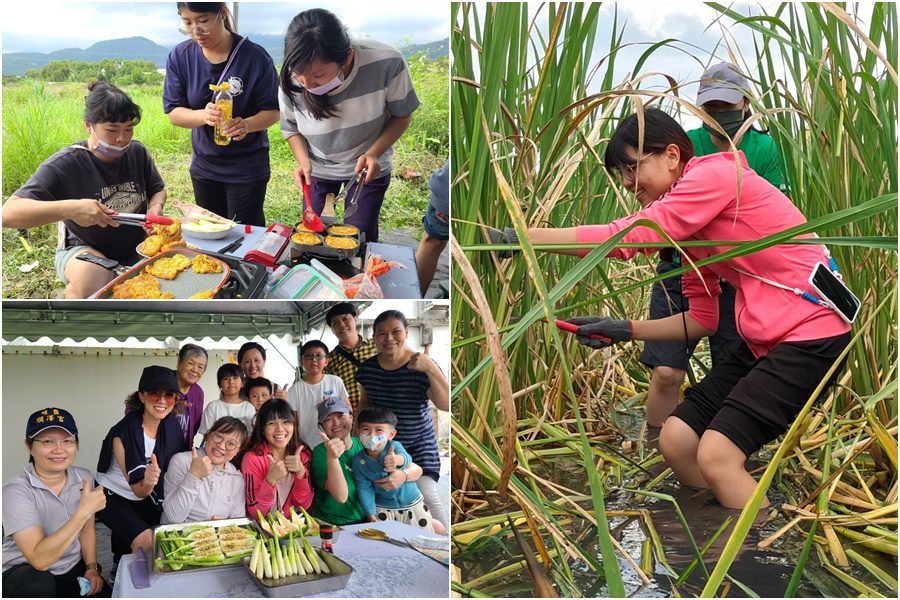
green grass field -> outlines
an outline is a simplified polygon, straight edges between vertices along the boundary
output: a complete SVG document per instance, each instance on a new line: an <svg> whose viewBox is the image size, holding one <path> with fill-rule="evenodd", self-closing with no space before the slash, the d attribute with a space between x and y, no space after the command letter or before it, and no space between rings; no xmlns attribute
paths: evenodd
<svg viewBox="0 0 900 600"><path fill-rule="evenodd" d="M3 163L2 184L4 201L26 181L43 160L64 146L85 138L82 116L86 83L53 83L24 78L11 84L7 79L2 88L3 112ZM410 127L394 147L394 172L407 167L421 174L419 178L407 180L395 176L387 193L381 216L381 229L414 228L421 234L421 217L428 203L427 177L447 160L449 146L448 63L446 58L434 61L412 58L409 62L415 88L421 102ZM194 202L188 169L191 153L189 130L171 126L162 110L162 90L160 85L122 86L142 108L142 121L135 129L135 137L148 147L167 186L168 198ZM64 286L55 277L53 265L57 225L48 225L26 231L3 229L2 246L2 294L4 298L49 298ZM267 222L293 223L301 219L301 195L291 177L295 162L277 124L269 128L271 175L265 208ZM20 272L19 266L39 260L38 267L27 273ZM19 238L24 237L30 251Z"/></svg>

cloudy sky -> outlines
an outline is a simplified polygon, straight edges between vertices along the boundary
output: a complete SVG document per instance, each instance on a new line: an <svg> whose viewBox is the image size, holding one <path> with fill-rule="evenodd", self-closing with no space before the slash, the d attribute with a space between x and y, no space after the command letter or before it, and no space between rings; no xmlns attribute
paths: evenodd
<svg viewBox="0 0 900 600"><path fill-rule="evenodd" d="M676 2L660 0L642 0L627 2L604 2L599 13L599 22L590 63L592 68L599 64L599 74L588 84L588 93L600 92L614 19L618 30L624 29L621 49L617 54L613 79L616 86L627 77L635 78L652 73L669 75L682 85L680 92L683 97L692 101L696 98L698 82L704 69L721 62L734 62L753 80L756 70L753 34L747 25L736 25L732 19L725 17L719 18L719 13L702 2L691 0ZM743 15L775 14L781 2L766 1L753 3L737 2L729 6ZM532 2L529 6L530 18L538 14L536 23L546 41L549 28L549 11L546 5ZM640 73L629 73L641 56L654 44L670 38L676 40L669 45L656 49L644 64ZM668 81L660 75L652 75L641 81L640 88L662 91L668 87ZM872 10L872 2L856 3L859 23L864 31L868 29L868 18ZM698 127L701 121L691 115L683 115L680 120L686 128ZM484 2L476 4L479 16L483 18L485 11ZM736 57L733 61L729 54L729 47Z"/></svg>
<svg viewBox="0 0 900 600"><path fill-rule="evenodd" d="M98 41L136 36L143 36L161 45L174 45L185 38L177 32L180 21L177 14L176 2L78 2L58 1L40 2L40 15L29 2L7 1L0 3L0 21L2 25L2 49L3 53L20 51L45 52L72 47L85 48ZM425 1L385 0L370 1L350 0L345 1L327 0L323 2L239 2L239 32L281 35L293 16L307 8L324 7L335 13L351 31L351 35L365 35L387 43L398 44L402 42L427 43L449 37L449 3Z"/></svg>

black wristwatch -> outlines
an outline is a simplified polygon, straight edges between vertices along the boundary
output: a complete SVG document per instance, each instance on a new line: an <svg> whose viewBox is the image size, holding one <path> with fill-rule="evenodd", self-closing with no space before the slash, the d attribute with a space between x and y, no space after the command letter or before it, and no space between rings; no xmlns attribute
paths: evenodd
<svg viewBox="0 0 900 600"><path fill-rule="evenodd" d="M94 569L99 573L97 574L102 574L102 567L99 563L95 562L90 563L86 564L86 568L85 571L89 570Z"/></svg>

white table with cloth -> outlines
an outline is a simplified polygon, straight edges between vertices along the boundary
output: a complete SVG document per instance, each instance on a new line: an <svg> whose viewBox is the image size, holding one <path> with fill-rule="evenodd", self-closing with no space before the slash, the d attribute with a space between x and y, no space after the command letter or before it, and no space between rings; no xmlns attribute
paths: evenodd
<svg viewBox="0 0 900 600"><path fill-rule="evenodd" d="M447 567L414 550L385 542L362 538L354 533L363 528L378 528L397 541L420 536L439 537L413 526L393 521L342 526L333 547L334 555L352 566L353 572L345 589L313 595L309 597L376 597L387 598L396 597L447 598L449 594L449 571ZM168 574L150 574L150 587L136 590L132 582L130 566L134 559L133 555L126 555L121 559L113 591L113 597L262 597L262 593L243 567L204 571L185 571Z"/></svg>

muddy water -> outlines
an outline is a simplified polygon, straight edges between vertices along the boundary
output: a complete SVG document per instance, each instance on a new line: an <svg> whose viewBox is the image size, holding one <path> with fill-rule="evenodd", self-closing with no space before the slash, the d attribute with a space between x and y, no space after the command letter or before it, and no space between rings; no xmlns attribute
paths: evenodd
<svg viewBox="0 0 900 600"><path fill-rule="evenodd" d="M771 509L764 510L747 537L737 558L729 571L729 575L761 597L782 598L803 545L803 537L792 530L782 537L771 548L760 549L758 543L787 523L782 515L767 521ZM613 490L606 495L606 510L634 510L644 508L650 512L653 524L661 540L668 562L679 575L693 560L694 554L671 502L649 498L640 503L629 493ZM734 524L741 512L719 506L709 492L680 487L671 476L652 490L673 496L679 504L698 547L702 548L730 515ZM504 549L498 542L454 562L463 570L463 582L495 569L513 559L521 560L519 548L512 542ZM805 576L797 592L797 597L844 597L856 595L820 566L814 548L804 570ZM672 583L677 576L670 576L664 566L655 562L650 584L644 583L626 561L620 558L619 562L628 595L632 597L672 597ZM583 467L569 459L546 463L540 475L572 489L590 494ZM616 538L639 564L645 535L637 519L610 518L610 528ZM585 597L606 596L607 589L585 562L577 561L571 564L575 585ZM498 581L482 591L495 596L531 596L533 592L527 571ZM678 590L682 596L697 596L707 578L698 566ZM711 572L730 533L730 528L721 534L705 555L707 569ZM596 541L596 531L592 529L580 544L602 562L601 553ZM873 583L868 575L852 567L849 573L884 593L884 588ZM788 500L773 489L768 496L774 508ZM728 597L747 597L747 593L734 583L729 591ZM573 524L572 533L580 534L588 525L583 521ZM639 422L625 422L626 432L637 433ZM651 478L665 467L660 463L651 468ZM890 572L896 569L895 565L883 565Z"/></svg>

